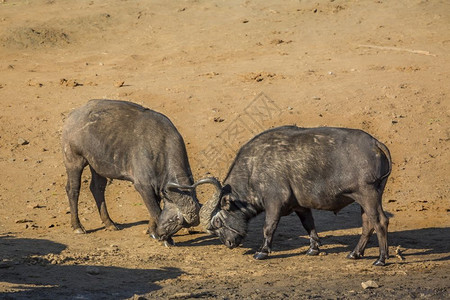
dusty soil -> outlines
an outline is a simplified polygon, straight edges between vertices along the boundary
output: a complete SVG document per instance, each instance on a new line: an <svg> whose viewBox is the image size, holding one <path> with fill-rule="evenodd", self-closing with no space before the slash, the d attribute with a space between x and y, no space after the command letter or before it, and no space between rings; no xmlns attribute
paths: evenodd
<svg viewBox="0 0 450 300"><path fill-rule="evenodd" d="M144 299L161 298L176 299L199 298L239 299L319 298L334 299L394 298L403 299L421 298L440 299L449 298L450 250L449 184L450 112L450 3L444 0L356 1L325 0L307 1L136 1L2 0L0 8L0 299ZM140 198L128 182L114 181L107 189L107 201L112 218L121 225L122 231L104 231L88 188L90 173L84 172L80 207L82 223L90 232L85 235L74 235L69 225L68 203L64 189L66 177L60 147L61 128L67 113L93 98L107 98L133 101L166 114L175 124L185 139L195 179L212 174L222 180L238 147L263 129L286 124L310 127L327 125L362 128L390 147L394 163L384 198L384 207L390 217L389 238L391 256L386 267L372 267L378 253L376 238L372 239L364 259L352 261L345 258L359 238L360 226L359 206L351 205L337 215L327 212L314 212L323 244L321 257L304 256L308 246L306 234L295 215L283 218L275 238L274 251L267 261L254 261L252 255L262 240L262 215L251 223L249 235L242 247L230 250L198 228L192 234L182 230L174 237L177 247L168 248L144 235L148 215ZM374 280L379 288L362 289L361 282ZM201 203L207 199L209 190L202 190L199 196ZM395 255L398 248L402 256Z"/></svg>

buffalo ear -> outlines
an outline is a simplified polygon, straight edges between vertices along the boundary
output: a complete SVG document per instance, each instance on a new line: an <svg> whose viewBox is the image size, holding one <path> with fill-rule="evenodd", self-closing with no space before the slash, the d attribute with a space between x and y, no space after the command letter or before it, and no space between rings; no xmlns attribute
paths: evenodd
<svg viewBox="0 0 450 300"><path fill-rule="evenodd" d="M226 185L222 187L221 192L222 195L229 194L232 192L232 189L230 185L228 184L226 184Z"/></svg>
<svg viewBox="0 0 450 300"><path fill-rule="evenodd" d="M232 197L231 194L232 190L230 185L228 184L224 186L223 186L221 190L220 197L220 208L224 210L230 210L231 206Z"/></svg>

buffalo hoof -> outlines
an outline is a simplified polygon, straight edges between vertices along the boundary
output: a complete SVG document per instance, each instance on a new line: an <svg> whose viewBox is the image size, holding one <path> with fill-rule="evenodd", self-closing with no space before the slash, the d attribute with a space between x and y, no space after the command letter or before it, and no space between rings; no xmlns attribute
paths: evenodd
<svg viewBox="0 0 450 300"><path fill-rule="evenodd" d="M306 253L306 255L313 256L319 255L319 251L320 253L319 249L315 249L309 248L309 249Z"/></svg>
<svg viewBox="0 0 450 300"><path fill-rule="evenodd" d="M79 234L86 234L86 231L82 228L77 228L73 230L74 233Z"/></svg>
<svg viewBox="0 0 450 300"><path fill-rule="evenodd" d="M261 260L266 259L269 255L268 253L264 252L258 252L254 255L254 259Z"/></svg>
<svg viewBox="0 0 450 300"><path fill-rule="evenodd" d="M347 257L349 259L358 259L362 257L363 256L359 254L354 252L352 252L348 254Z"/></svg>
<svg viewBox="0 0 450 300"><path fill-rule="evenodd" d="M164 241L164 245L167 247L170 247L175 246L175 243L172 238L168 238L168 239Z"/></svg>
<svg viewBox="0 0 450 300"><path fill-rule="evenodd" d="M379 259L372 264L375 266L385 266L385 261L380 259Z"/></svg>

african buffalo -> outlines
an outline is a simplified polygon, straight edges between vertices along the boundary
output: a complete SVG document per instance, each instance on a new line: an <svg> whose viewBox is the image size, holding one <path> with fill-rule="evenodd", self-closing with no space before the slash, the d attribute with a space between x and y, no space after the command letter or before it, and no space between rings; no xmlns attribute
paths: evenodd
<svg viewBox="0 0 450 300"><path fill-rule="evenodd" d="M273 236L281 216L296 213L310 237L310 248L306 254L318 255L320 242L315 227L311 208L336 212L355 201L361 206L362 226L362 235L356 247L347 257L354 259L362 257L370 236L375 229L378 238L379 248L379 259L373 264L378 266L385 265L385 261L388 257L387 230L389 221L382 209L382 194L391 170L391 158L387 147L365 132L356 129L322 127L318 128L301 128L293 126L286 126L265 131L252 139L240 149L223 183L210 179L217 187L218 193L200 209L200 221L208 231L218 236L228 248L239 246L246 235L249 220L265 210L264 239L263 244L254 256L257 260L266 258L271 251Z"/></svg>
<svg viewBox="0 0 450 300"><path fill-rule="evenodd" d="M162 114L130 102L110 100L91 100L86 105L71 112L64 124L62 135L62 144L65 166L68 175L66 189L70 204L71 218L71 226L76 233L86 233L78 218L78 201L80 189L81 173L88 164L92 174L90 189L95 199L100 216L106 228L116 230L116 226L108 214L104 196L108 178L131 181L143 199L150 215L148 233L158 239L157 226L168 228L174 233L183 227L195 226L199 224L199 204L193 189L179 189L183 185L193 185L193 179L183 138L169 119ZM173 243L170 235L166 235L164 240ZM164 199L164 208L161 213L160 200ZM164 215L171 215L170 219Z"/></svg>

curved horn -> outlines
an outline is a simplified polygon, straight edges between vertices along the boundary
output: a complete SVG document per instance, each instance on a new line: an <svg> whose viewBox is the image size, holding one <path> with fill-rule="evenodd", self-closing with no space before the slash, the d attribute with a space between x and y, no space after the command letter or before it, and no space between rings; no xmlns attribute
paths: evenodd
<svg viewBox="0 0 450 300"><path fill-rule="evenodd" d="M187 189L195 189L195 184L193 185L181 185L177 183L173 182L169 182L166 184L166 188L170 189L170 188Z"/></svg>
<svg viewBox="0 0 450 300"><path fill-rule="evenodd" d="M214 177L208 177L199 180L192 185L181 185L177 183L173 182L169 182L166 184L166 188L170 188L187 189L195 189L198 185L205 184L209 183L214 185L215 186L217 191L220 192L222 189L222 187L219 181Z"/></svg>
<svg viewBox="0 0 450 300"><path fill-rule="evenodd" d="M214 185L215 186L217 191L220 193L222 189L222 186L220 182L214 177L209 177L198 180L196 183L195 182L193 186L195 189L198 185L205 184L209 183Z"/></svg>
<svg viewBox="0 0 450 300"><path fill-rule="evenodd" d="M211 224L211 220L213 216L217 213L219 205L222 192L222 186L220 182L216 178L212 177L208 177L197 181L194 185L195 187L201 184L207 184L205 183L213 184L216 188L216 192L211 199L206 202L200 209L200 222L203 227L208 231L212 229Z"/></svg>
<svg viewBox="0 0 450 300"><path fill-rule="evenodd" d="M212 217L217 213L221 195L222 191L222 186L220 182L216 178L212 177L208 177L201 179L196 182L192 185L182 185L172 182L168 182L165 187L168 189L172 188L194 190L196 189L196 187L202 184L210 184L215 185L216 191L212 199L208 200L200 209L199 216L200 214L200 222L204 228L208 231L212 228L210 222Z"/></svg>

